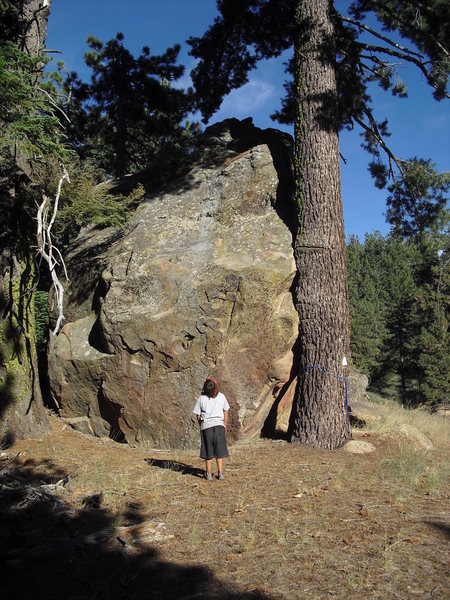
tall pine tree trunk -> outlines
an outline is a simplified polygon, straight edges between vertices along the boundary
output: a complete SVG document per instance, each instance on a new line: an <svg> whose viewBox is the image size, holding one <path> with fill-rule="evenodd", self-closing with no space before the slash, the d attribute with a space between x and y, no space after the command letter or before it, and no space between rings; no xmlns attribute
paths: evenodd
<svg viewBox="0 0 450 600"><path fill-rule="evenodd" d="M22 182L33 180L33 172L31 164L19 151L14 152L15 174L11 179L9 193L11 199L10 230L12 235L3 238L0 250L0 444L8 445L16 438L40 436L50 428L44 408L39 383L35 335L35 322L33 304L34 265L31 247L32 232L27 229L28 219L22 218L24 201ZM22 51L36 57L43 51L50 5L50 1L34 0L18 0L17 5L21 23L20 33L16 39L12 40ZM34 85L39 85L41 72L36 71Z"/></svg>
<svg viewBox="0 0 450 600"><path fill-rule="evenodd" d="M298 272L298 282L295 299L300 318L299 333L299 384L291 421L291 441L329 449L339 447L352 437L346 407L346 395L342 359L349 356L349 321L345 237L340 186L339 151L335 66L334 34L329 12L331 2L327 0L298 0L296 14L297 34L294 53L296 93L299 99L295 124L295 160L296 198L299 220L299 227L295 245L295 253Z"/></svg>
<svg viewBox="0 0 450 600"><path fill-rule="evenodd" d="M38 371L33 304L33 297L30 291L33 285L34 267L31 252L26 258L23 254L20 260L16 255L5 249L0 255L0 432L0 444L9 445L16 439L31 437L39 437L48 430L49 425L42 401Z"/></svg>

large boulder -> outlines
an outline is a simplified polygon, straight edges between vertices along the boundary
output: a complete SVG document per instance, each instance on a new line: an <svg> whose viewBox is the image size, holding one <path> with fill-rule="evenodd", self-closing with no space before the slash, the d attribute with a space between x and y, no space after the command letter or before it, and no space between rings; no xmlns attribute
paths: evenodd
<svg viewBox="0 0 450 600"><path fill-rule="evenodd" d="M186 447L198 442L198 432L191 411L206 376L216 377L231 406L230 439L235 439L263 424L275 400L292 375L292 349L298 333L298 320L291 293L295 271L290 224L292 206L291 137L274 130L260 131L249 122L232 119L206 130L205 139L210 149L208 162L198 166L163 192L147 197L124 231L87 229L80 234L65 261L72 281L66 290L65 314L67 321L48 352L51 392L64 418L88 417L88 430L130 443L162 447Z"/></svg>

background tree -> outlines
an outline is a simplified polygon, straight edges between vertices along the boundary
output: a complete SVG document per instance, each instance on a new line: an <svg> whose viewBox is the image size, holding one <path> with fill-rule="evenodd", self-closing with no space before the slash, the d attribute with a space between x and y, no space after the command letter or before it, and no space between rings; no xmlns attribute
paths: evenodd
<svg viewBox="0 0 450 600"><path fill-rule="evenodd" d="M448 358L450 302L449 291L450 273L448 224L449 212L443 209L431 226L423 230L418 236L402 238L396 226L390 235L384 238L379 234L367 235L363 245L353 238L348 245L348 259L352 346L354 363L369 376L369 388L384 395L395 396L406 405L424 404L434 407L449 400L450 363ZM410 221L409 226L415 231L418 225ZM373 296L366 290L377 290ZM371 321L372 314L377 316Z"/></svg>
<svg viewBox="0 0 450 600"><path fill-rule="evenodd" d="M450 356L449 349L450 297L450 252L447 244L446 251L439 255L438 259L431 269L435 279L431 284L425 287L421 296L420 305L422 309L426 311L427 321L421 331L421 354L419 360L419 365L423 373L423 378L421 388L421 400L435 408L442 404L448 404L450 400Z"/></svg>
<svg viewBox="0 0 450 600"><path fill-rule="evenodd" d="M413 394L406 398L406 390L403 385L403 402L424 402L434 405L449 400L449 386L450 364L448 356L448 317L449 313L448 290L449 265L447 260L449 211L446 206L450 184L450 173L437 173L432 162L415 158L404 165L403 178L396 178L388 188L390 193L387 199L388 208L386 219L391 225L393 233L405 240L411 252L413 273L416 288L415 295L416 324L414 326L415 336L411 331L407 342L414 347L410 366L414 373L412 378L416 384Z"/></svg>
<svg viewBox="0 0 450 600"><path fill-rule="evenodd" d="M429 230L445 210L448 199L448 192L450 188L450 173L438 173L430 160L425 160L414 157L404 164L401 178L397 176L388 188L389 194L387 198L388 210L386 216L387 222L391 224L393 230L404 238L420 237L425 230Z"/></svg>
<svg viewBox="0 0 450 600"><path fill-rule="evenodd" d="M420 333L420 318L417 300L417 289L414 274L414 256L416 249L413 245L404 242L396 236L391 236L388 241L385 259L385 292L387 296L388 310L386 324L388 331L388 335L383 349L385 374L394 371L399 375L401 384L401 399L404 405L409 403L407 392L407 382L413 378L420 379L420 374L416 372L419 350L418 337Z"/></svg>
<svg viewBox="0 0 450 600"><path fill-rule="evenodd" d="M421 385L421 400L436 407L440 404L448 404L450 400L450 338L449 334L450 314L450 246L448 232L446 237L438 236L430 239L430 245L434 247L434 255L429 255L429 267L430 277L428 282L421 288L419 296L419 305L422 317L422 322L420 342L421 352L419 359L419 366L423 374Z"/></svg>
<svg viewBox="0 0 450 600"><path fill-rule="evenodd" d="M83 159L90 159L107 172L119 177L130 172L135 172L157 162L163 163L164 152L166 161L171 156L172 165L180 161L181 155L175 150L186 147L190 130L180 125L192 107L192 92L172 87L171 83L178 80L183 75L184 67L176 64L180 46L169 47L164 54L152 56L148 47L144 47L141 53L136 59L124 45L124 36L119 32L115 38L105 43L91 36L87 41L90 51L85 54L85 62L93 71L91 83L83 83L74 72L66 80L66 87L70 89L72 98L68 111L72 121L71 138L74 147Z"/></svg>
<svg viewBox="0 0 450 600"><path fill-rule="evenodd" d="M385 241L380 234L367 234L363 245L357 238L351 238L347 247L347 254L351 332L351 349L353 361L357 368L368 376L370 381L378 378L378 371L383 359L383 348L386 337L386 313L387 307L384 286L385 277L384 268Z"/></svg>
<svg viewBox="0 0 450 600"><path fill-rule="evenodd" d="M446 47L449 36L448 4L438 0L419 7L408 1L352 2L349 8L349 16L339 15L328 0L243 0L238 3L232 0L218 0L220 15L202 38L190 38L191 53L200 60L192 75L205 121L217 110L226 94L247 82L248 72L262 59L278 55L293 46L293 56L286 69L290 79L286 85L287 94L277 118L294 123L295 153L294 159L298 231L295 242L295 254L299 276L295 297L300 319L299 344L300 372L298 396L294 406L292 440L330 448L341 445L350 435L340 382L336 375L340 373L342 356L349 353L348 310L344 232L340 188L338 134L339 127L353 127L356 122L364 131L364 146L374 156L370 167L380 186L396 166L401 172L404 164L391 152L384 139L387 129L386 123L377 123L373 116L367 84L375 80L398 96L406 96L406 87L396 79L391 57L415 64L433 88L436 99L445 98L450 54ZM407 47L386 36L388 31L397 31L411 44ZM369 12L375 16L381 28L377 31L363 21ZM361 38L362 32L372 35L373 44ZM387 166L381 159L382 150L388 156Z"/></svg>

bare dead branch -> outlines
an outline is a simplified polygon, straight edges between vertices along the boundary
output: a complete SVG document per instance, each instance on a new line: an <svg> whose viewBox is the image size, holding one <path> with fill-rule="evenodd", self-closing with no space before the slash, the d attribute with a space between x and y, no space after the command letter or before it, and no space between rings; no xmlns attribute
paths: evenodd
<svg viewBox="0 0 450 600"><path fill-rule="evenodd" d="M38 88L41 92L45 94L48 98L52 107L62 114L66 120L70 123L71 122L69 118L65 112L55 103L52 97L46 90L42 88Z"/></svg>
<svg viewBox="0 0 450 600"><path fill-rule="evenodd" d="M70 182L69 176L64 166L62 166L63 174L59 181L53 206L53 210L50 222L48 220L51 204L49 199L44 193L42 196L43 200L38 210L37 217L37 251L47 263L49 268L55 293L58 310L58 318L54 329L51 335L57 335L64 317L63 310L63 303L64 289L58 278L55 267L59 264L53 255L56 251L64 270L65 277L68 280L67 272L63 258L59 250L53 246L51 236L51 230L56 218L62 185L64 181Z"/></svg>

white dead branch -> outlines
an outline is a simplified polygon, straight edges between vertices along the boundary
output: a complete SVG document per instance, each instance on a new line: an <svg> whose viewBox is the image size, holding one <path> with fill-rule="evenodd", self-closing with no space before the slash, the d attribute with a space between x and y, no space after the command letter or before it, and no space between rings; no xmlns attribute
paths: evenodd
<svg viewBox="0 0 450 600"><path fill-rule="evenodd" d="M70 178L64 166L62 166L63 174L59 181L50 221L48 219L51 207L51 202L45 194L42 195L43 200L38 210L37 217L37 250L43 259L47 262L51 276L55 294L58 310L58 318L52 334L56 336L64 319L63 308L63 303L64 289L58 278L55 267L61 264L67 281L69 281L64 261L60 252L52 243L51 230L57 214L60 195L64 179L70 184ZM54 253L59 257L60 262L55 258Z"/></svg>

